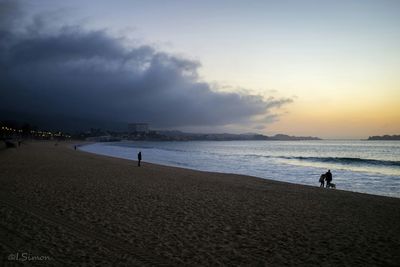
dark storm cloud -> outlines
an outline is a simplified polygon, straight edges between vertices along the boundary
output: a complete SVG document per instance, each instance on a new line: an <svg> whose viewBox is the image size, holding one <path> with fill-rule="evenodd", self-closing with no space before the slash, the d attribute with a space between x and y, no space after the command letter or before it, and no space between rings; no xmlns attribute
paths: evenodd
<svg viewBox="0 0 400 267"><path fill-rule="evenodd" d="M57 30L47 31L42 29L38 20L25 27L25 31L17 31L11 26L16 16L2 16L0 30L3 37L0 41L0 94L3 110L21 113L34 113L49 117L53 116L91 119L99 121L138 122L148 122L158 127L201 126L223 125L250 122L254 116L266 115L273 116L270 110L290 102L292 99L277 99L271 98L264 100L261 96L232 93L224 93L213 91L208 83L199 81L197 73L200 63L158 51L148 45L128 47L123 39L113 37L102 31L88 31L78 27L63 27ZM10 15L13 11L12 5L0 4L0 13Z"/></svg>

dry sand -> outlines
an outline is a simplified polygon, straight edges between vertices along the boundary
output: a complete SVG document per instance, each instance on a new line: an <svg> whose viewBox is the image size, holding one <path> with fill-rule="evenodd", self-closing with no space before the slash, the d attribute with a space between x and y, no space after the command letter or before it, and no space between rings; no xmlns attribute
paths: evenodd
<svg viewBox="0 0 400 267"><path fill-rule="evenodd" d="M39 264L60 266L93 265L111 266L174 265L195 265L212 266L221 265L282 266L400 266L400 199L290 184L237 175L202 172L145 163L139 168L131 161L100 156L73 150L71 143L54 146L54 142L33 142L22 145L19 149L0 150L0 266L12 266L17 263Z"/></svg>

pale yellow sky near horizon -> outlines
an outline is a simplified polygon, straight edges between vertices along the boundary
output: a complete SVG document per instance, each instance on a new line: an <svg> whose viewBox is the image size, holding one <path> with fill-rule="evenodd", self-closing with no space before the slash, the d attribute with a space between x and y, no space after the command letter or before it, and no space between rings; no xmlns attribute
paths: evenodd
<svg viewBox="0 0 400 267"><path fill-rule="evenodd" d="M259 58L233 57L230 62L215 61L215 57L207 61L207 52L203 56L203 67L199 70L204 80L212 80L218 83L218 78L224 77L223 83L245 88L252 88L252 92L267 97L272 95L276 97L293 97L294 102L285 106L278 121L271 124L266 125L265 133L285 133L297 135L313 135L328 138L365 138L371 135L394 134L400 134L400 49L394 44L381 39L372 41L359 51L357 49L357 42L350 47L342 44L333 45L327 48L322 44L314 50L302 47L295 50L289 47L285 48L277 48L281 53L274 54L269 51L265 52L260 48L255 47L252 51L258 54Z"/></svg>
<svg viewBox="0 0 400 267"><path fill-rule="evenodd" d="M400 134L400 75L396 76L394 69L400 70L400 66L377 65L375 70L373 66L364 65L357 73L345 71L327 74L307 72L309 70L288 75L289 72L280 73L276 71L271 75L259 75L259 77L253 73L251 78L241 78L240 71L236 77L231 77L221 83L230 83L242 88L259 88L251 89L253 93L268 97L272 95L276 97L293 97L294 101L283 108L282 114L277 122L266 125L265 133L273 134L278 133L286 133L296 135L313 135L328 138L365 138L371 135L394 134ZM217 77L227 77L227 73L215 70L211 73L201 70L201 74L205 80L213 80L218 84Z"/></svg>

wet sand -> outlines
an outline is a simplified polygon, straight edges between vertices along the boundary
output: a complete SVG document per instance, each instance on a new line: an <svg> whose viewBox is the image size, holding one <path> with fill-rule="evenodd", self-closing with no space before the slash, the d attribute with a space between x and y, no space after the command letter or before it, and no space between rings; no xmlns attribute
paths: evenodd
<svg viewBox="0 0 400 267"><path fill-rule="evenodd" d="M5 266L20 263L52 265L115 265L126 266L191 265L214 266L218 265L295 266L400 266L400 199L297 185L238 175L203 172L143 163L142 167L137 167L136 162L96 155L74 150L72 144L61 143L56 147L53 142L29 142L16 149L0 150L0 265Z"/></svg>

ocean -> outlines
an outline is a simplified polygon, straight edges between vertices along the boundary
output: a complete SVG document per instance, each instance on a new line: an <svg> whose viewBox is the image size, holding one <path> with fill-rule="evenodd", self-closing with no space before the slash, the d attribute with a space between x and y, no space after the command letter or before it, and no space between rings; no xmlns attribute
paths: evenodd
<svg viewBox="0 0 400 267"><path fill-rule="evenodd" d="M400 198L400 141L353 141L317 140L319 141L199 141L177 142L131 141L89 144L78 148L84 151L121 158L136 160L138 151L142 151L143 161L166 165L206 171L241 174L304 185L319 186L319 179L320 175L330 169L333 175L333 181L338 189Z"/></svg>

